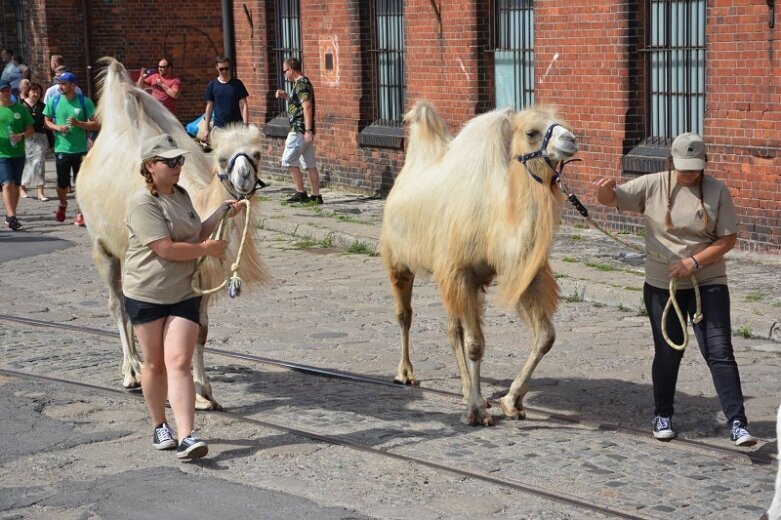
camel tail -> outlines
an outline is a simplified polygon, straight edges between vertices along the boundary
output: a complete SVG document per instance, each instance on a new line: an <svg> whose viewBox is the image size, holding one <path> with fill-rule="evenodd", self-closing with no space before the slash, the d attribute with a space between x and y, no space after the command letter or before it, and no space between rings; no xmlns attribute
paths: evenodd
<svg viewBox="0 0 781 520"><path fill-rule="evenodd" d="M446 149L453 137L448 128L447 124L429 101L419 100L405 116L405 120L410 126L405 165L422 162L431 163L436 161L443 156Z"/></svg>

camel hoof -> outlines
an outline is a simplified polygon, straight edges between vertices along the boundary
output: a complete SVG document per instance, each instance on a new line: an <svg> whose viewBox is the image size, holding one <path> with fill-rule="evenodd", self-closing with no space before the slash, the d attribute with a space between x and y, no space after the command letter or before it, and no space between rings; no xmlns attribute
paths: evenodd
<svg viewBox="0 0 781 520"><path fill-rule="evenodd" d="M486 410L482 409L476 410L468 410L462 417L462 422L470 426L494 426L494 419Z"/></svg>
<svg viewBox="0 0 781 520"><path fill-rule="evenodd" d="M401 384L411 386L419 386L420 382L413 377L415 376L405 377L400 377L398 376L394 378L394 382L398 384Z"/></svg>
<svg viewBox="0 0 781 520"><path fill-rule="evenodd" d="M524 409L521 407L516 407L514 403L508 403L504 398L500 399L500 404L503 412L507 418L517 420L524 420L526 416Z"/></svg>
<svg viewBox="0 0 781 520"><path fill-rule="evenodd" d="M215 400L212 398L204 396L200 394L196 394L195 405L195 410L210 411L222 411L223 407Z"/></svg>
<svg viewBox="0 0 781 520"><path fill-rule="evenodd" d="M128 377L123 380L123 387L128 390L137 389L141 387L140 381L139 380L134 378L135 377Z"/></svg>

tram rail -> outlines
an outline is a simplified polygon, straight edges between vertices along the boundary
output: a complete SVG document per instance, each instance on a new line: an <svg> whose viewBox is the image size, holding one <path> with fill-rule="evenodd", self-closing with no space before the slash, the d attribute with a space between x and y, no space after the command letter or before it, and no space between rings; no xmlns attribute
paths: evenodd
<svg viewBox="0 0 781 520"><path fill-rule="evenodd" d="M419 391L459 399L463 398L460 393L424 386L404 386L392 381L355 373L292 362L261 356L222 349L209 346L208 350L209 354L282 368L309 375L375 385L414 389ZM725 460L735 463L769 465L778 463L773 456L757 451L748 451L711 444L706 442L679 437L669 441L670 446L680 450ZM658 444L658 440L651 438L647 431L618 424L598 421L576 414L564 414L543 408L524 406L527 416L558 421L571 424L575 424L603 431L612 431L630 436L642 442ZM117 332L100 329L4 314L0 314L0 321L6 321L34 327L46 327L86 334L116 338L120 337ZM488 399L490 403L497 404L496 400Z"/></svg>

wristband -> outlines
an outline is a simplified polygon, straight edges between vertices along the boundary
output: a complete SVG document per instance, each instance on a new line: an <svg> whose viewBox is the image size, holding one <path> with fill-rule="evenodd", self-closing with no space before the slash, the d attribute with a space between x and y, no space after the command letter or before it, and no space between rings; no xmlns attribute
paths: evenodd
<svg viewBox="0 0 781 520"><path fill-rule="evenodd" d="M694 256L690 257L690 258L694 264L695 271L698 271L701 267L699 263Z"/></svg>
<svg viewBox="0 0 781 520"><path fill-rule="evenodd" d="M305 129L305 133L312 133L315 131L312 129Z"/></svg>

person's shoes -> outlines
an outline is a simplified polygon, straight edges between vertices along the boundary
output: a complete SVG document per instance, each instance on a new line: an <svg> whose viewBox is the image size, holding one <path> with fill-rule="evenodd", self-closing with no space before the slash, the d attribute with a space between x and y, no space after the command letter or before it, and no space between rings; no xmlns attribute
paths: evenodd
<svg viewBox="0 0 781 520"><path fill-rule="evenodd" d="M41 202L46 202L50 200L48 197L44 196L39 196L38 199Z"/></svg>
<svg viewBox="0 0 781 520"><path fill-rule="evenodd" d="M13 217L6 216L5 221L7 225L11 230L16 231L22 227L22 225L19 221L16 216L11 216Z"/></svg>
<svg viewBox="0 0 781 520"><path fill-rule="evenodd" d="M319 195L313 195L309 196L309 202L313 202L317 205L322 205L323 201L322 196L318 194Z"/></svg>
<svg viewBox="0 0 781 520"><path fill-rule="evenodd" d="M302 192L294 192L296 193L285 201L289 203L308 202L310 200L306 192Z"/></svg>
<svg viewBox="0 0 781 520"><path fill-rule="evenodd" d="M208 447L205 441L196 438L193 431L190 435L182 439L177 449L177 458L182 459L197 459L205 456L208 452Z"/></svg>
<svg viewBox="0 0 781 520"><path fill-rule="evenodd" d="M166 422L163 422L162 424L154 429L153 436L153 445L156 449L161 450L172 449L177 447L177 443L172 431Z"/></svg>
<svg viewBox="0 0 781 520"><path fill-rule="evenodd" d="M745 424L739 420L734 420L731 427L731 439L736 446L753 446L758 441L748 431Z"/></svg>
<svg viewBox="0 0 781 520"><path fill-rule="evenodd" d="M656 439L663 440L669 440L675 438L676 434L672 428L671 419L668 417L655 416L652 422L653 426L653 434Z"/></svg>
<svg viewBox="0 0 781 520"><path fill-rule="evenodd" d="M20 195L21 198L29 198L29 194L26 192L21 192Z"/></svg>
<svg viewBox="0 0 781 520"><path fill-rule="evenodd" d="M74 221L74 225L84 227L85 225L85 221L82 213L78 212L76 216Z"/></svg>
<svg viewBox="0 0 781 520"><path fill-rule="evenodd" d="M64 205L60 204L57 210L56 215L56 220L59 222L64 222L66 217L66 213L67 205Z"/></svg>

